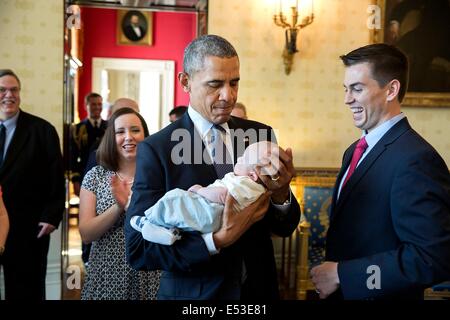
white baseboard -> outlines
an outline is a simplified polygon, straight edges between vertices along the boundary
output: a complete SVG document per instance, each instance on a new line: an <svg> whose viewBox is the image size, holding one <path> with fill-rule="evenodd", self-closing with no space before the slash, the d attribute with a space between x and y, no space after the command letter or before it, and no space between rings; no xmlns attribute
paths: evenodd
<svg viewBox="0 0 450 320"><path fill-rule="evenodd" d="M46 284L46 299L49 300L61 300L61 278L60 263L55 263L51 265L48 265L47 271Z"/></svg>
<svg viewBox="0 0 450 320"><path fill-rule="evenodd" d="M1 300L4 300L5 296L4 283L3 270L1 266L0 267L0 288Z"/></svg>

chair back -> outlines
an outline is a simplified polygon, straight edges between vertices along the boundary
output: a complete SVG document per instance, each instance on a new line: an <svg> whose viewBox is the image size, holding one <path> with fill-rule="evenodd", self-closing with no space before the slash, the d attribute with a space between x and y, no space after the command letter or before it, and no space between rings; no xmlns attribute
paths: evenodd
<svg viewBox="0 0 450 320"><path fill-rule="evenodd" d="M291 183L291 188L295 196L301 207L302 215L299 226L294 234L289 239L283 239L281 249L282 253L280 273L281 283L281 289L288 293L283 297L288 298L306 299L307 291L314 289L309 276L309 271L312 266L322 263L325 256L325 241L329 223L329 215L334 184L338 173L338 169L318 168L302 168L296 170L296 176ZM290 273L294 273L293 277Z"/></svg>
<svg viewBox="0 0 450 320"><path fill-rule="evenodd" d="M310 186L306 185L304 188L304 195L303 199L304 203L304 212L305 218L310 224L310 234L308 250L308 261L310 268L323 262L325 255L325 249L326 235L329 225L329 219L333 188L329 186Z"/></svg>

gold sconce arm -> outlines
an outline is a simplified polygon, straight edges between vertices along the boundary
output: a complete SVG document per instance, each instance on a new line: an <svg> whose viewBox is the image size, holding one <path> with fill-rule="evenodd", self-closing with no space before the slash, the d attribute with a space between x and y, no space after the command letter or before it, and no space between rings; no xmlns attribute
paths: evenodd
<svg viewBox="0 0 450 320"><path fill-rule="evenodd" d="M274 23L278 26L282 27L283 28L289 28L291 27L289 23L287 23L286 18L282 13L281 13L273 16Z"/></svg>
<svg viewBox="0 0 450 320"><path fill-rule="evenodd" d="M278 14L274 14L273 20L276 25L285 29L285 45L282 56L285 67L285 72L288 76L292 69L294 53L298 52L296 41L297 42L298 31L303 28L311 24L314 20L313 5L311 5L311 13L303 18L300 24L297 24L299 18L298 5L290 7L291 11L291 19L292 23L287 23L287 17L283 13L281 9L282 8L281 3L282 0L280 0L280 9Z"/></svg>
<svg viewBox="0 0 450 320"><path fill-rule="evenodd" d="M314 20L314 15L313 13L309 16L304 17L304 20L303 18L301 25L300 23L300 28L303 28L311 24Z"/></svg>

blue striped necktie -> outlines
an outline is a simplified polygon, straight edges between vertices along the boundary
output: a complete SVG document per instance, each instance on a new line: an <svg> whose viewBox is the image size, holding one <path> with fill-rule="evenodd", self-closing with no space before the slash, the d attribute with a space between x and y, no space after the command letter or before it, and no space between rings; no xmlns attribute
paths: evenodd
<svg viewBox="0 0 450 320"><path fill-rule="evenodd" d="M211 138L211 153L214 167L218 177L218 179L222 179L226 174L233 171L233 162L232 158L225 145L222 136L222 131L225 135L226 133L225 129L222 126L214 124L211 129L212 133Z"/></svg>

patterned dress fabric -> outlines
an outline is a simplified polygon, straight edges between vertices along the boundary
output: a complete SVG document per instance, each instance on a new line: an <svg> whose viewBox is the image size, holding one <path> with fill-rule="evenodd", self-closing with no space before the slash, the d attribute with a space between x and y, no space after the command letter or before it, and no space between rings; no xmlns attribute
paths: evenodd
<svg viewBox="0 0 450 320"><path fill-rule="evenodd" d="M133 269L127 264L125 254L125 248L124 225L125 215L123 214L113 227L109 230L98 240L93 242L89 258L89 263L87 267L87 273L81 295L81 300L152 300L156 298L156 294L159 286L160 271L137 271ZM115 200L111 191L110 184L110 180L114 173L100 166L96 166L89 171L83 179L82 188L94 193L97 199L96 208L97 215L104 213L108 208L115 204Z"/></svg>

